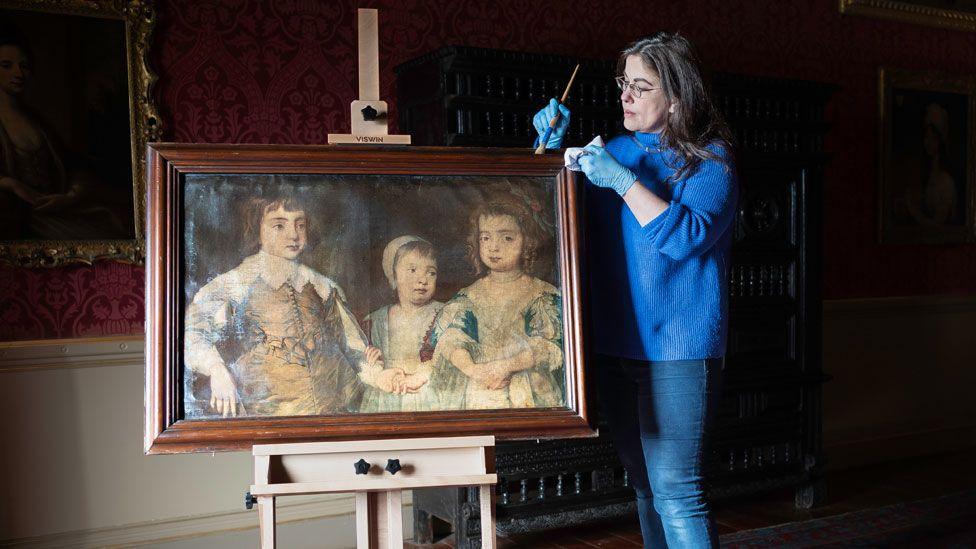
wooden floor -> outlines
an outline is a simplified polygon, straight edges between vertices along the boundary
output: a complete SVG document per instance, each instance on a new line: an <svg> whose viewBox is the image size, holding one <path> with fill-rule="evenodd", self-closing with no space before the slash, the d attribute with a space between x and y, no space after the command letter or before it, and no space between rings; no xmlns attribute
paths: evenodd
<svg viewBox="0 0 976 549"><path fill-rule="evenodd" d="M715 516L720 534L828 516L938 496L976 487L976 448L963 452L907 460L843 471L829 472L827 476L827 505L808 511L794 509L791 492L780 492L733 502L719 503L715 508ZM581 548L627 548L642 547L638 524L635 518L581 527L575 527L497 539L500 548L520 547L572 549ZM451 537L432 545L415 545L407 543L405 547L438 549L454 547Z"/></svg>

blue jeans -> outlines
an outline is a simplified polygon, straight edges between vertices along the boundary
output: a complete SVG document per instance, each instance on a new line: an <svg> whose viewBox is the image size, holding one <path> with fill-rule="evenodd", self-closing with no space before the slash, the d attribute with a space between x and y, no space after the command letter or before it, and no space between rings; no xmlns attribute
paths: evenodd
<svg viewBox="0 0 976 549"><path fill-rule="evenodd" d="M650 362L600 356L597 361L600 404L618 453L636 493L639 518L645 548L685 548L718 547L718 541L708 504L704 496L702 471L706 436L718 402L723 359L689 360Z"/></svg>

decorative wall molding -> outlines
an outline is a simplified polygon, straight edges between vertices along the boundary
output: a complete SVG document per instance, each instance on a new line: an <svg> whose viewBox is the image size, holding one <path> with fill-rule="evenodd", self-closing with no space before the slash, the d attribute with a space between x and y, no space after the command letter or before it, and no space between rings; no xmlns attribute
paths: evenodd
<svg viewBox="0 0 976 549"><path fill-rule="evenodd" d="M837 314L883 314L896 313L903 314L908 312L926 314L935 314L976 311L976 295L936 295L932 296L911 296L876 298L825 300L823 304L824 315Z"/></svg>
<svg viewBox="0 0 976 549"><path fill-rule="evenodd" d="M848 469L881 462L962 450L976 445L976 424L904 432L880 437L863 438L836 442L831 441L836 438L841 439L843 435L825 431L825 453L827 460L827 468L833 470Z"/></svg>
<svg viewBox="0 0 976 549"><path fill-rule="evenodd" d="M95 338L38 340L0 343L0 372L10 372L45 369L80 368L125 365L142 365L144 361L144 336L115 336Z"/></svg>
<svg viewBox="0 0 976 549"><path fill-rule="evenodd" d="M192 537L207 536L229 531L258 528L258 510L241 510L170 519L106 528L73 531L19 539L0 540L0 547L29 547L36 549L71 547L83 548L132 546ZM353 494L340 494L317 500L291 504L279 502L276 508L278 525L292 522L316 519L324 519L349 515L355 511L355 498ZM409 513L412 504L409 494L405 494L404 503L405 513ZM255 532L255 543L259 535Z"/></svg>

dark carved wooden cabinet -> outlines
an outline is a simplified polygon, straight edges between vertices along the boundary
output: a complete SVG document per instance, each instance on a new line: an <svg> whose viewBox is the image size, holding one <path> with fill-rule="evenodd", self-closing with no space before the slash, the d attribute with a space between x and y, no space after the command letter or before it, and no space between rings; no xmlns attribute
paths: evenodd
<svg viewBox="0 0 976 549"><path fill-rule="evenodd" d="M796 488L796 506L808 508L823 500L821 430L821 386L825 379L821 369L820 220L825 106L832 88L811 82L718 74L713 83L716 100L734 132L740 192L730 276L730 332L722 398L712 442L707 476L711 498L721 498L787 486ZM400 129L420 145L524 147L527 151L534 137L530 117L561 89L577 60L573 58L451 46L398 66L397 75ZM522 531L573 523L633 511L633 493L603 428L600 438L501 443L496 450L498 528L503 531ZM567 146L583 144L599 133L607 139L620 131L619 93L613 82L613 60L584 60L568 102L572 113ZM432 514L453 523L459 547L476 546L479 525L477 495L473 489L417 491L414 501L417 540L430 539Z"/></svg>

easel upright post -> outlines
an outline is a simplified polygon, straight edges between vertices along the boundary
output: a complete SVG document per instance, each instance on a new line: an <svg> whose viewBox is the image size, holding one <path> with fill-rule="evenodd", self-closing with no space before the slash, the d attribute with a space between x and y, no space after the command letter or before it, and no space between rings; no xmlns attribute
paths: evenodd
<svg viewBox="0 0 976 549"><path fill-rule="evenodd" d="M358 9L358 25L359 99L351 102L351 134L328 134L328 144L394 144L407 145L411 143L411 135L389 135L388 130L389 119L387 102L380 100L379 87L378 34L378 11L374 9Z"/></svg>
<svg viewBox="0 0 976 549"><path fill-rule="evenodd" d="M276 545L276 514L275 510L276 500L275 496L259 496L257 501L259 516L259 526L261 534L261 545L262 549L274 549ZM254 473L255 485L264 484L268 484L270 471L270 456L254 456Z"/></svg>
<svg viewBox="0 0 976 549"><path fill-rule="evenodd" d="M402 522L402 490L390 490L378 492L356 492L357 547L373 549L391 549L403 547Z"/></svg>
<svg viewBox="0 0 976 549"><path fill-rule="evenodd" d="M379 79L378 74L379 70L378 55L378 12L374 9L358 9L358 16L359 88L359 100L364 101L379 101Z"/></svg>
<svg viewBox="0 0 976 549"><path fill-rule="evenodd" d="M272 496L263 496L258 498L259 522L259 526L261 534L261 545L262 549L275 549L276 545L276 512L275 508L276 502L276 498Z"/></svg>
<svg viewBox="0 0 976 549"><path fill-rule="evenodd" d="M489 484L479 486L482 549L495 549L495 526L494 485Z"/></svg>

